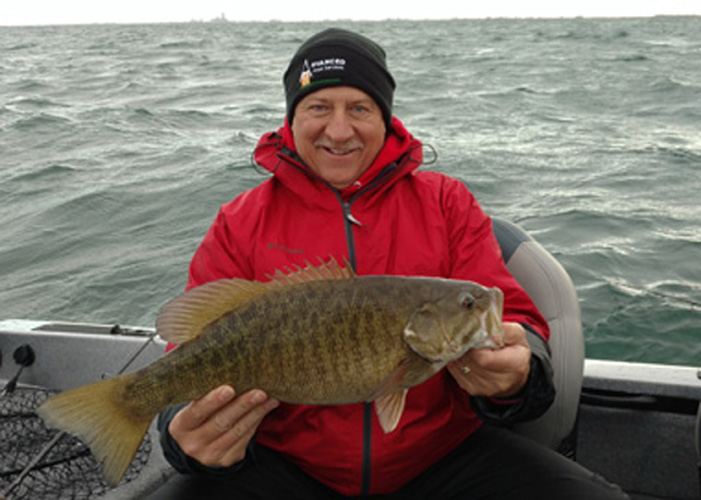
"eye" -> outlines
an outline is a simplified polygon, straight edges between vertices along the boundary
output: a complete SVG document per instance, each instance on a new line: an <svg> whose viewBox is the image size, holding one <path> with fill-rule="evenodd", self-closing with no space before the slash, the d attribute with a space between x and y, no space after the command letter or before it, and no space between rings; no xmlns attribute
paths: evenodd
<svg viewBox="0 0 701 500"><path fill-rule="evenodd" d="M324 112L327 110L327 106L323 104L313 104L308 107L308 111L311 113L315 114L319 114Z"/></svg>
<svg viewBox="0 0 701 500"><path fill-rule="evenodd" d="M462 300L461 304L463 308L468 309L468 310L472 308L474 304L474 298L470 295L465 295L462 299Z"/></svg>

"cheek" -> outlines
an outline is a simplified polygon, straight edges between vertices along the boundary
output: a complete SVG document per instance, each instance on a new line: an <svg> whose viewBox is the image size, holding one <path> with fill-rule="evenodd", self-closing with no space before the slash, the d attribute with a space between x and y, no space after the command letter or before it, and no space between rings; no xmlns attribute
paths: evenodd
<svg viewBox="0 0 701 500"><path fill-rule="evenodd" d="M291 127L294 143L297 150L309 147L312 143L318 133L315 129L314 123L302 116L294 119Z"/></svg>
<svg viewBox="0 0 701 500"><path fill-rule="evenodd" d="M367 154L374 158L378 155L384 145L385 141L385 130L384 125L380 127L376 127L362 135L363 140L365 144Z"/></svg>
<svg viewBox="0 0 701 500"><path fill-rule="evenodd" d="M301 157L304 162L308 164L313 161L314 150L315 150L313 145L314 141L309 135L304 133L294 135L294 144L297 154Z"/></svg>

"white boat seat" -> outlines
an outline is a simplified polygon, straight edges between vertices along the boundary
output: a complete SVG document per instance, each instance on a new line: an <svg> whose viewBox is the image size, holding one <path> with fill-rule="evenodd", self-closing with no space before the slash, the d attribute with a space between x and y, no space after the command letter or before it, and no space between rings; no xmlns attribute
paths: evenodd
<svg viewBox="0 0 701 500"><path fill-rule="evenodd" d="M573 284L568 274L562 266L548 251L517 225L499 218L493 218L494 232L501 247L504 260L508 269L534 302L549 324L556 397L551 407L544 415L533 421L515 426L513 430L567 455L574 456L576 424L584 370L584 343L578 298Z"/></svg>

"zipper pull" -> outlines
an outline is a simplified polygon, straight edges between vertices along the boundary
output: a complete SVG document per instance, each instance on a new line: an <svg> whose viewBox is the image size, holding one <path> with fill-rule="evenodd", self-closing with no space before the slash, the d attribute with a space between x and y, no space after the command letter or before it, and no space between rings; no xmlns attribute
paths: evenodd
<svg viewBox="0 0 701 500"><path fill-rule="evenodd" d="M364 225L356 218L355 218L351 212L350 208L351 204L348 202L344 202L343 205L344 210L346 219L353 224L354 224L360 227L364 227Z"/></svg>
<svg viewBox="0 0 701 500"><path fill-rule="evenodd" d="M353 213L348 212L347 217L348 220L352 223L360 227L364 227L364 225L357 219L351 214Z"/></svg>

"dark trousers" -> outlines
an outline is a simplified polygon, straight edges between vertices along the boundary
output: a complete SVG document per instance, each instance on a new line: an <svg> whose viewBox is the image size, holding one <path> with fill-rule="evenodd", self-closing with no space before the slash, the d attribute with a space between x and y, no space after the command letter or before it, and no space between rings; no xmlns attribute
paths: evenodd
<svg viewBox="0 0 701 500"><path fill-rule="evenodd" d="M568 459L509 431L485 425L450 454L393 494L367 497L379 500L443 499L496 500L510 499L565 500L621 499L628 498L620 489ZM346 498L314 480L272 451L258 447L253 460L233 475L214 477L210 476L182 475L174 477L150 496L147 500L236 499L298 499L302 500L319 499L341 500Z"/></svg>

